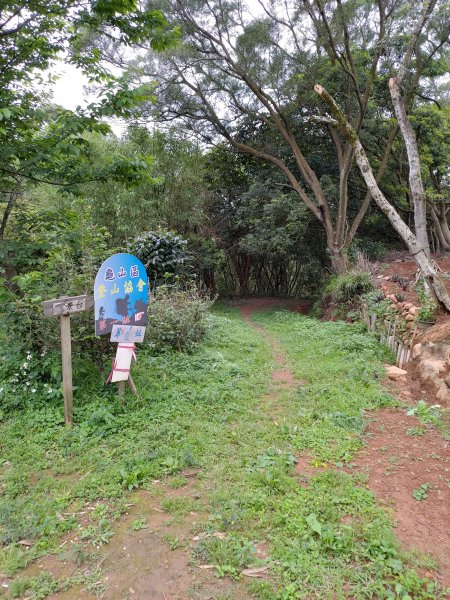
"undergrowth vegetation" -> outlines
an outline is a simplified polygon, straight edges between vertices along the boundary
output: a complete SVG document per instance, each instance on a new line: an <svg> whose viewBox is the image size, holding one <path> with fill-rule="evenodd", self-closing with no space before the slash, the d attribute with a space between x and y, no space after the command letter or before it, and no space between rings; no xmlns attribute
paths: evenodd
<svg viewBox="0 0 450 600"><path fill-rule="evenodd" d="M152 309L149 314L146 335L148 344L153 348L159 350L173 349L179 351L191 351L203 338L207 330L207 311L213 302L193 284L182 288L161 286L155 290L152 300Z"/></svg>
<svg viewBox="0 0 450 600"><path fill-rule="evenodd" d="M28 592L30 598L42 598L63 586L41 573L47 591L39 596L39 583L21 570L36 557L50 553L59 558L63 552L62 542L70 535L81 561L92 561L101 546L109 543L115 531L114 522L124 510L134 489L145 488L152 494L154 479L173 478L173 489L185 483L179 472L195 466L207 502L199 504L182 497L161 499L161 506L175 523L194 509L203 516L197 522L197 533L222 535L203 535L192 556L192 566L208 563L214 566L217 576L239 579L244 568L263 564L256 554L257 543L267 541L271 580L251 583L251 591L260 600L293 600L310 598L434 599L444 597L434 581L420 579L417 569L418 560L401 552L393 534L391 520L364 485L363 475L352 472L352 461L373 409L395 403L381 388L377 376L386 353L362 328L341 323L323 323L285 312L264 313L254 317L284 344L297 380L306 379L308 384L292 389L281 389L274 407L264 398L271 361L269 350L259 334L248 327L233 310L217 308L212 317L212 333L190 354L164 353L156 356L149 348L141 351L135 379L140 393L121 406L112 389L78 383L73 429L63 427L63 407L56 401L3 416L0 434L1 469L0 530L3 547L0 553L0 572L10 577L9 599ZM308 457L313 474L296 473L295 466L300 457ZM172 548L182 543L168 529L167 538ZM87 590L93 582L78 580Z"/></svg>
<svg viewBox="0 0 450 600"><path fill-rule="evenodd" d="M330 279L325 288L325 294L329 296L332 301L338 303L343 302L345 303L353 301L362 295L368 292L373 291L374 287L368 272L350 271L344 274L333 276Z"/></svg>
<svg viewBox="0 0 450 600"><path fill-rule="evenodd" d="M343 319L353 321L359 320L359 313L362 299L376 292L372 278L373 269L376 268L376 263L371 263L363 253L359 252L351 269L344 273L339 275L331 275L323 287L320 298L314 306L311 314L318 317L324 313L332 319Z"/></svg>

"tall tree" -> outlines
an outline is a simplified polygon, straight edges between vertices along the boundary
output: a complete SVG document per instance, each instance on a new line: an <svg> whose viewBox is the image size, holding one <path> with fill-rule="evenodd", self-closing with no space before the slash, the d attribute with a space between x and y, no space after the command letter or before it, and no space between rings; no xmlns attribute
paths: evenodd
<svg viewBox="0 0 450 600"><path fill-rule="evenodd" d="M370 191L361 197L358 209L352 216L349 210L349 180L353 166L354 148L344 137L327 124L328 143L334 147L337 197L331 196L323 178L306 154L305 138L313 136L311 118L318 113L317 102L312 93L314 81L322 81L335 94L342 98L344 114L364 142L369 121L379 114L390 115L386 79L396 68L408 46L408 32L414 33L418 11L406 0L400 2L382 0L343 4L340 0L304 0L300 2L258 0L258 10L251 11L245 3L211 0L206 2L170 0L164 5L168 15L183 30L183 44L174 52L165 53L164 58L157 59L153 56L134 64L135 74L141 79L159 77L159 117L168 120L177 119L189 133L199 136L207 143L214 142L219 134L236 149L273 164L284 174L286 181L323 227L333 268L338 272L346 269L346 251L353 239L370 203ZM253 130L264 127L275 131L288 151L283 157L269 146L259 144L257 137L243 134L248 122ZM397 130L395 125L388 134L383 153L378 158L377 179L382 177ZM419 65L415 65L417 78L420 74Z"/></svg>
<svg viewBox="0 0 450 600"><path fill-rule="evenodd" d="M389 88L397 120L406 148L409 166L409 186L414 210L415 232L418 244L422 247L426 255L430 256L430 251L427 230L425 190L422 181L419 150L414 129L407 115L406 86L406 80L418 41L436 4L436 0L428 0L424 5L424 9L418 19L397 74L389 79ZM419 48L415 51L420 59Z"/></svg>
<svg viewBox="0 0 450 600"><path fill-rule="evenodd" d="M407 247L417 263L423 275L436 297L446 309L450 312L450 298L446 290L445 285L437 269L430 259L427 250L422 244L417 234L413 233L394 207L385 197L376 180L366 153L356 131L348 121L333 98L321 85L317 84L314 89L328 107L333 117L327 119L329 124L335 127L344 135L353 148L356 162L371 194L377 204Z"/></svg>
<svg viewBox="0 0 450 600"><path fill-rule="evenodd" d="M141 10L137 0L52 0L44 2L37 0L3 0L0 9L0 201L6 203L0 226L0 236L4 234L7 222L16 201L27 181L43 182L66 187L87 179L95 180L112 176L132 178L142 165L136 160L129 163L129 172L124 160L112 161L108 168L101 171L91 168L89 160L89 145L83 134L90 131L105 133L110 129L100 118L117 114L126 117L137 103L149 98L149 90L143 86L133 89L105 69L101 63L101 53L95 43L105 37L114 40L116 44L127 45L149 39L154 50L166 47L177 34L169 26L163 14L156 10ZM61 56L82 70L94 82L103 87L103 99L84 110L72 112L50 105L50 96L44 84L44 72Z"/></svg>

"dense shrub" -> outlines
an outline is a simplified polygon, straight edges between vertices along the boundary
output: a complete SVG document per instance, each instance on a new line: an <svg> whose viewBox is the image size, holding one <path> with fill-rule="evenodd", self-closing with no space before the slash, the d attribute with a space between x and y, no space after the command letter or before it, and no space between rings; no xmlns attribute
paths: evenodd
<svg viewBox="0 0 450 600"><path fill-rule="evenodd" d="M363 252L369 260L374 261L382 259L387 253L389 249L385 242L386 241L367 238L355 238L352 243L348 252L350 259L355 260L359 252Z"/></svg>
<svg viewBox="0 0 450 600"><path fill-rule="evenodd" d="M172 283L191 278L193 274L192 259L191 253L187 249L187 241L175 233L164 229L155 230L144 233L128 243L128 251L138 257L146 267L150 281L153 287L166 283Z"/></svg>
<svg viewBox="0 0 450 600"><path fill-rule="evenodd" d="M146 339L151 346L158 350L171 349L181 351L190 351L204 337L207 327L207 310L212 302L208 299L193 286L185 289L174 287L160 286L156 291L150 302Z"/></svg>
<svg viewBox="0 0 450 600"><path fill-rule="evenodd" d="M42 301L59 297L91 293L96 272L101 263L111 251L108 247L108 237L104 228L93 225L86 205L81 199L59 198L60 207L35 207L32 199L15 215L8 237L1 245L1 256L4 267L0 274L0 407L17 407L27 402L47 401L61 393L59 318L44 318ZM92 313L80 313L73 318L72 331L74 370L78 377L87 377L93 374L92 364L102 365L105 341L95 339Z"/></svg>
<svg viewBox="0 0 450 600"><path fill-rule="evenodd" d="M325 294L333 303L350 303L358 300L364 294L374 290L374 286L370 274L366 272L360 272L350 271L344 274L331 277L325 288Z"/></svg>

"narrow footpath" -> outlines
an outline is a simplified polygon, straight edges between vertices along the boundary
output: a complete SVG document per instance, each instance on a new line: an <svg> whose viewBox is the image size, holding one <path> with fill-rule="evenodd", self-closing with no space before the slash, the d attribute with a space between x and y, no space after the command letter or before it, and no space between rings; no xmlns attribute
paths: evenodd
<svg viewBox="0 0 450 600"><path fill-rule="evenodd" d="M266 566L250 569L248 575L235 580L229 577L218 578L214 565L192 562L192 554L207 534L222 539L224 533L203 534L199 532L212 513L201 469L187 469L179 477L156 480L133 495L126 511L117 522L113 536L107 546L99 547L96 561L80 566L70 560L62 561L50 555L36 561L26 570L29 577L46 570L61 580L78 575L82 578L90 577L90 586L80 583L63 592L47 596L54 600L69 600L101 598L108 600L219 600L248 600L257 597L249 592L247 584L252 578L271 581ZM450 586L449 564L450 544L448 529L450 521L449 503L445 500L449 492L449 443L434 429L425 427L418 437L410 434L420 425L417 420L393 409L382 409L375 412L365 433L367 444L355 456L346 472L365 474L367 485L377 498L379 503L390 512L396 526L395 532L405 548L427 552L439 560L438 566L430 559L428 569L421 566L421 575ZM286 414L286 398L291 397L309 382L295 376L292 360L275 335L253 319L254 313L280 306L280 300L254 299L238 307L245 323L260 334L270 348L272 363L269 390L259 399L260 418L269 420L278 427ZM335 467L315 460L309 450L296 453L295 476L301 485L310 477L327 471L335 472ZM255 544L257 558L262 564L270 560L268 540L262 540ZM166 509L187 497L197 506L196 510L182 510L175 515ZM415 500L410 490L427 482L430 500L425 503ZM298 312L306 311L306 305L287 302L284 307ZM181 477L184 483L179 488L176 482ZM392 393L399 394L401 390L391 389ZM142 527L135 525L141 519Z"/></svg>

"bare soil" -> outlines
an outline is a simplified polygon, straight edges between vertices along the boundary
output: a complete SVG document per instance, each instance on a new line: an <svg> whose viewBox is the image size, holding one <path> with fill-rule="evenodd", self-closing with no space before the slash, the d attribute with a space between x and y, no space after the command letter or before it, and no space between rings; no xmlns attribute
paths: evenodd
<svg viewBox="0 0 450 600"><path fill-rule="evenodd" d="M133 497L133 504L121 520L109 545L100 549L97 562L85 568L78 568L72 560L59 560L53 556L44 557L28 570L28 575L34 575L42 569L51 573L58 578L69 578L73 573L88 575L100 567L101 573L93 589L89 592L84 585L72 587L67 591L49 596L50 600L70 600L102 598L106 600L186 600L190 599L211 600L220 594L229 594L235 600L251 600L242 583L226 579L217 579L210 568L193 567L189 563L190 551L195 544L196 524L205 518L205 514L192 512L180 521L172 522L170 516L162 510L161 503L162 498L181 496L191 496L196 499L201 498L201 489L195 477L189 477L189 484L175 490L168 487L167 482L155 482L154 486L159 488L157 498L153 490L140 490ZM143 515L146 520L146 528L134 532L132 523Z"/></svg>
<svg viewBox="0 0 450 600"><path fill-rule="evenodd" d="M403 279L407 285L405 290L398 282L384 279L381 282L384 287L388 289L388 293L395 294L401 293L404 297L406 302L411 302L417 305L419 304L414 286L417 270L417 264L407 252L398 252L390 255L383 261L383 265L380 270L380 275L391 278L396 275ZM442 254L433 254L432 258L440 271L444 274L450 274L450 258L447 252ZM450 340L450 316L441 308L436 315L436 321L437 325L445 325L449 330L449 342ZM450 279L444 278L443 280L448 293L450 293ZM425 335L425 331L418 331L417 338L417 342Z"/></svg>
<svg viewBox="0 0 450 600"><path fill-rule="evenodd" d="M366 432L367 445L354 460L355 468L368 473L368 486L374 493L380 502L391 511L396 527L396 535L406 548L430 554L440 561L440 568L434 573L445 586L450 585L450 538L449 534L450 518L450 491L448 485L450 478L450 450L449 445L435 428L426 428L423 435L408 435L408 431L419 426L417 418L408 416L403 411L384 409L376 413ZM412 492L424 484L428 485L427 497L422 500L415 499Z"/></svg>

